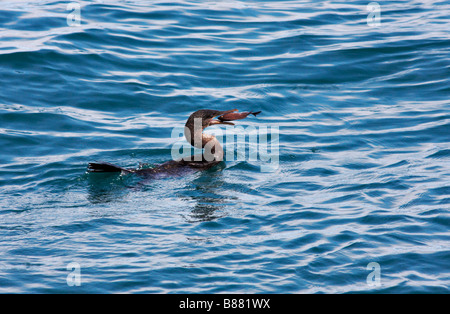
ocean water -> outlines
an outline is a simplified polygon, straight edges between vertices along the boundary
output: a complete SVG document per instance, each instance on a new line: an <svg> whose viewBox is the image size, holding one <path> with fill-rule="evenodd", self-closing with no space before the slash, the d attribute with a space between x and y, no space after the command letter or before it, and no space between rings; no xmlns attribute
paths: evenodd
<svg viewBox="0 0 450 314"><path fill-rule="evenodd" d="M450 293L450 5L448 1L332 1L118 1L13 1L0 2L0 293ZM182 127L190 113L202 108L220 110L234 109L262 111L261 115L236 122L242 127L279 128L279 138L268 136L268 142L278 144L277 161L262 171L268 160L252 160L236 147L236 155L213 169L147 181L133 175L87 174L87 162L105 161L126 167L138 167L140 163L155 165L171 159L174 127ZM244 137L243 146L249 149L252 144Z"/></svg>

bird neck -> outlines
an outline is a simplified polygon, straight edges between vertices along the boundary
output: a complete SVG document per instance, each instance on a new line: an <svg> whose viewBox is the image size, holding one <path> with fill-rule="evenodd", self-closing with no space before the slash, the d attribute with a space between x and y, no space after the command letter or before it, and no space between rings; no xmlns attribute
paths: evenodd
<svg viewBox="0 0 450 314"><path fill-rule="evenodd" d="M196 127L192 124L186 124L184 132L186 140L193 146L197 148L204 148L204 153L203 155L206 161L223 161L223 149L220 143L214 135L208 134L203 133L203 127Z"/></svg>
<svg viewBox="0 0 450 314"><path fill-rule="evenodd" d="M222 161L223 159L223 149L220 143L215 136L206 134L203 134L203 140L207 139L206 140L206 144L204 146L204 155L206 160L209 161Z"/></svg>

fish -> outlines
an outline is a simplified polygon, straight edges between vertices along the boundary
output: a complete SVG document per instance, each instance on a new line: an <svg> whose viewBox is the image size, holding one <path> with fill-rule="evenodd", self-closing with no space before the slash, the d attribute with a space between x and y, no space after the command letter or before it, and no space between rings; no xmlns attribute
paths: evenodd
<svg viewBox="0 0 450 314"><path fill-rule="evenodd" d="M230 121L243 119L247 117L247 116L251 114L255 116L262 112L260 111L255 112L249 111L251 112L232 112L224 114L218 117L217 119L221 121Z"/></svg>

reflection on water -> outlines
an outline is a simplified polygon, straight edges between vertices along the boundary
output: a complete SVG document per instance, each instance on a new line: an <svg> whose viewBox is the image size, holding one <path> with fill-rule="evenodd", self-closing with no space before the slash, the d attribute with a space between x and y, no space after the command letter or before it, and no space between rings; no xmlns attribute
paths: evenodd
<svg viewBox="0 0 450 314"><path fill-rule="evenodd" d="M87 177L87 190L88 194L87 199L93 204L97 204L115 202L125 199L128 194L140 191L145 191L152 190L153 194L158 195L158 189L160 189L160 194L164 195L169 192L167 189L172 189L171 183L182 184L183 188L179 190L177 197L190 206L194 203L193 209L186 219L191 222L200 221L210 221L224 216L218 213L224 207L227 201L227 197L220 193L225 183L222 178L222 170L226 168L225 161L208 170L200 171L196 171L194 175L190 172L185 171L178 175L171 175L148 178L133 174L122 175L118 173L89 173Z"/></svg>
<svg viewBox="0 0 450 314"><path fill-rule="evenodd" d="M129 187L127 183L130 179L130 175L123 176L117 173L92 173L88 175L87 190L88 194L87 199L93 204L106 203L113 202L119 200L123 198L127 195L129 191Z"/></svg>
<svg viewBox="0 0 450 314"><path fill-rule="evenodd" d="M193 200L195 204L187 220L191 222L202 221L210 221L224 216L219 211L226 205L227 197L220 193L225 183L222 177L222 171L226 166L224 162L223 162L209 170L205 171L199 176L190 182L185 192L183 192L183 198Z"/></svg>

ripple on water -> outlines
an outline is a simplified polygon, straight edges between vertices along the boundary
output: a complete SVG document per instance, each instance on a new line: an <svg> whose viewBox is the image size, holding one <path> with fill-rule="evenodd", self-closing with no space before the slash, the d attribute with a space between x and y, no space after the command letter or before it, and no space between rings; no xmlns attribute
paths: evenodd
<svg viewBox="0 0 450 314"><path fill-rule="evenodd" d="M83 292L92 293L305 293L379 292L384 293L448 293L449 234L449 125L448 100L449 6L443 2L383 2L380 27L367 26L367 3L267 1L261 2L223 1L199 4L195 1L156 2L111 0L100 2L81 1L81 26L67 26L67 3L46 1L38 5L21 0L5 4L0 11L0 66L2 70L0 96L0 212L0 292L13 293ZM85 173L88 161L112 162L125 167L150 167L171 159L173 127L183 126L188 115L199 108L261 110L260 116L239 121L239 125L279 127L279 168L272 165L275 172L261 172L262 160L251 161L241 152L235 156L246 160L228 160L221 167L184 176L150 181L138 177ZM367 286L367 264L377 262L381 269L381 287ZM67 286L68 263L79 263L82 274L81 287Z"/></svg>

